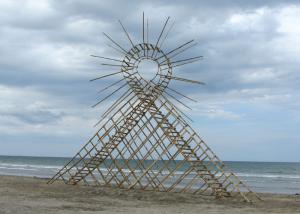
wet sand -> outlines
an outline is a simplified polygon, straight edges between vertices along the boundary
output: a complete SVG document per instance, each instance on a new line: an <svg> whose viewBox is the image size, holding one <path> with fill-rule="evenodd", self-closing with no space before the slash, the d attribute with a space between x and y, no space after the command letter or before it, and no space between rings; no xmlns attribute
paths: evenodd
<svg viewBox="0 0 300 214"><path fill-rule="evenodd" d="M165 214L172 213L223 213L227 214L244 213L253 213L257 214L270 213L279 213L283 214L290 213L300 213L300 195L260 194L264 201L253 204L227 199L221 201L190 194L168 193L147 191L131 190L123 190L111 188L104 188L88 186L72 186L61 183L56 183L48 186L45 179L10 176L0 176L0 214L27 214L44 214L53 213L58 214L62 213L66 214L71 213L82 213L86 214L93 213L141 213L145 214L152 213L161 213Z"/></svg>

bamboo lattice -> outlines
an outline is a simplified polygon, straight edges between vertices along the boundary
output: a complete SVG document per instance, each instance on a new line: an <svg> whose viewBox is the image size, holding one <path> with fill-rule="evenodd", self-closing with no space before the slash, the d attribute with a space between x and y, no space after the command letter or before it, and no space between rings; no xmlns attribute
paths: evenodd
<svg viewBox="0 0 300 214"><path fill-rule="evenodd" d="M121 71L103 77L122 73L124 78L112 85L116 85L123 80L127 82L112 93L112 94L126 86L130 87L103 115L107 119L96 133L62 169L47 182L52 183L61 178L67 184L75 185L80 183L89 185L108 186L130 189L152 190L170 192L185 192L213 196L220 198L236 195L249 202L261 199L233 174L191 127L186 120L187 116L172 102L169 97L177 99L165 90L169 89L175 91L168 86L170 80L183 81L189 83L203 84L201 82L173 76L172 68L196 61L199 57L173 61L173 57L184 51L189 47L193 46L192 40L166 53L160 49L165 39L164 34L168 22L168 18L155 44L148 43L148 19L146 31L143 14L143 43L134 45L129 35L120 21L122 27L132 46L128 51L106 34L105 35L125 57L121 60L98 56L94 57L117 61L122 64L104 64L114 66L120 66ZM159 69L153 79L148 80L141 76L138 67L143 60L150 60L157 63ZM99 77L91 81L103 78Z"/></svg>

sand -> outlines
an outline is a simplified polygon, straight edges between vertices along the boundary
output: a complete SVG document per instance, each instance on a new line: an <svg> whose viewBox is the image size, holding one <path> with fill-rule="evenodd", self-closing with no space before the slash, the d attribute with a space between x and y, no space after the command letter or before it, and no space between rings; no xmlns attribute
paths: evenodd
<svg viewBox="0 0 300 214"><path fill-rule="evenodd" d="M72 186L59 183L47 185L45 179L23 177L7 176L0 176L0 214L6 213L17 214L22 213L37 214L44 214L53 213L57 214L62 213L66 214L71 213L82 213L86 214L93 213L140 213L144 214L153 213L157 214L160 213L166 214L170 213L199 213L203 214L210 213L223 213L227 214L244 213L253 213L257 214L264 213L300 213L300 195L259 194L265 201L253 204L243 202L239 202L229 199L221 201L201 197L189 194L169 193L147 191L129 190L122 190L111 188L104 188L88 186Z"/></svg>

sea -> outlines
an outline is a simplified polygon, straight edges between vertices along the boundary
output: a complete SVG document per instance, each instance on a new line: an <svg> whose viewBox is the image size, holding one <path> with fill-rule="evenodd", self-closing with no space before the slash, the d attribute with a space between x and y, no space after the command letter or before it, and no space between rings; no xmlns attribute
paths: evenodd
<svg viewBox="0 0 300 214"><path fill-rule="evenodd" d="M300 194L300 163L292 162L255 162L233 161L224 161L228 168L234 172L248 187L254 191L264 193L296 194ZM62 157L40 157L18 156L0 156L0 175L5 175L24 176L46 178L50 178L70 160L70 158Z"/></svg>

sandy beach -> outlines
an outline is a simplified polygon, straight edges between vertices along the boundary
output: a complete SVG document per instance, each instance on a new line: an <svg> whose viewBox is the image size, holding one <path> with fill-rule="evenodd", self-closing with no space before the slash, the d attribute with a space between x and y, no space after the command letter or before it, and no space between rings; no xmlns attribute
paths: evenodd
<svg viewBox="0 0 300 214"><path fill-rule="evenodd" d="M300 195L259 194L265 201L253 204L239 202L229 199L221 201L213 200L190 194L181 194L175 193L171 194L159 192L146 192L135 190L123 190L108 188L97 188L90 186L71 186L60 183L47 185L45 179L9 176L0 176L0 214L13 213L13 214L26 213L30 214L53 213L86 213L141 213L145 214L152 213L224 213L232 214L237 213L300 213Z"/></svg>

